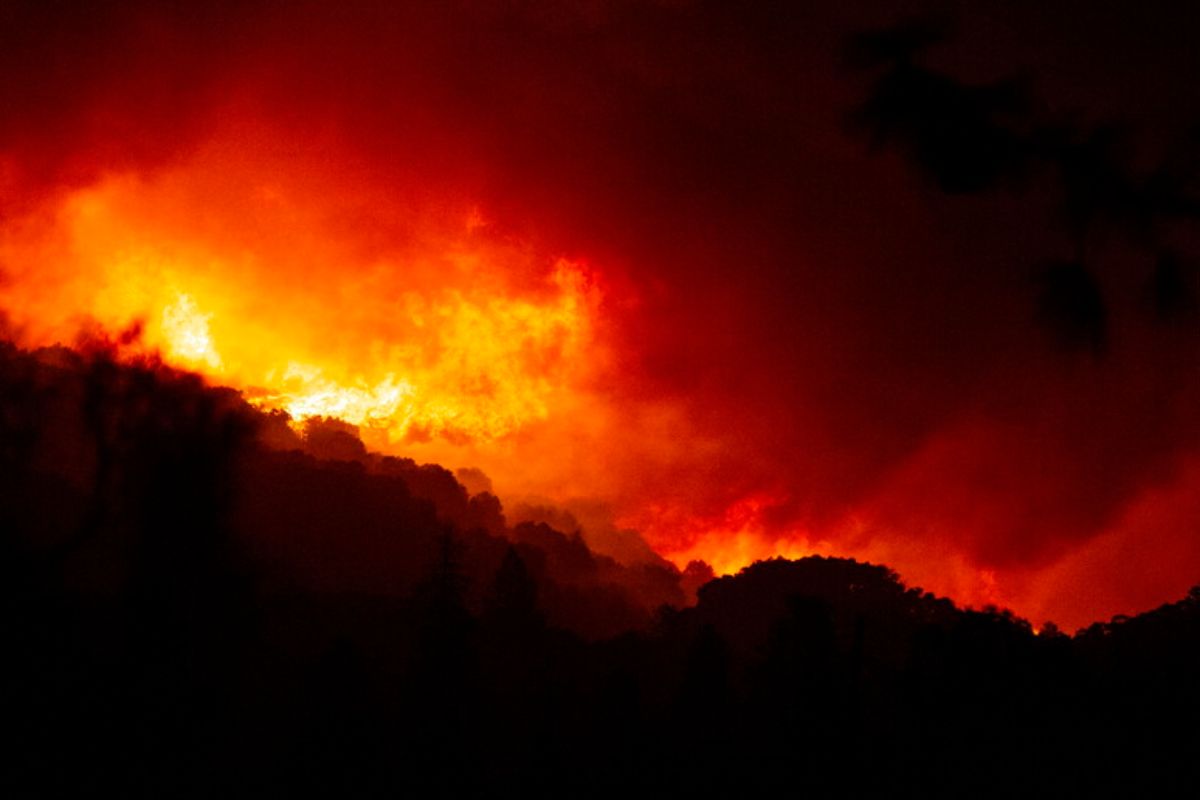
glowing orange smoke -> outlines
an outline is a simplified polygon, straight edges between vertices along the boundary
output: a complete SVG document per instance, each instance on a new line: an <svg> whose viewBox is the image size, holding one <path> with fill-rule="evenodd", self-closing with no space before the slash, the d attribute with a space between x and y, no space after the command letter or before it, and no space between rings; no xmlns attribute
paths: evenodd
<svg viewBox="0 0 1200 800"><path fill-rule="evenodd" d="M672 470L681 464L722 459L721 443L697 432L683 406L647 398L628 404L610 393L621 377L612 355L602 277L580 262L547 256L494 228L471 202L444 201L419 207L345 176L247 154L216 142L186 162L153 174L119 173L48 199L0 225L0 304L11 332L26 346L70 342L91 325L113 334L137 328L133 353L157 352L167 362L237 388L260 407L285 410L295 420L332 415L360 427L369 444L449 466L481 466L504 498L531 496L557 501L588 496L610 503L616 527L635 530L680 568L698 558L725 575L760 559L834 553L887 563L932 590L969 603L1003 602L992 577L939 546L895 537L862 537L853 520L816 532L772 524L769 511L787 500L787 493L751 492L716 512L699 512L695 502L714 491L707 483L679 493L671 488Z"/></svg>
<svg viewBox="0 0 1200 800"><path fill-rule="evenodd" d="M721 513L711 517L698 516L684 506L668 504L654 504L622 520L622 524L644 531L653 541L665 543L664 554L682 569L692 560L702 560L709 564L717 575L734 573L756 561L773 557L800 558L818 552L801 532L773 532L763 520L763 512L777 501L769 495L756 494L738 500Z"/></svg>
<svg viewBox="0 0 1200 800"><path fill-rule="evenodd" d="M808 529L775 525L768 520L771 510L786 500L787 496L760 492L741 497L716 514L698 515L685 504L655 503L628 515L620 522L643 532L649 540L658 543L662 554L682 569L693 559L707 562L717 575L731 575L755 562L776 557L796 559L812 555L834 554L885 565L898 571L910 586L918 586L941 596L951 597L961 604L974 607L1011 605L1011 599L999 592L995 572L972 565L956 551L933 542L915 541L899 536L883 537L870 535L884 529L878 523L870 527L854 514L816 534Z"/></svg>
<svg viewBox="0 0 1200 800"><path fill-rule="evenodd" d="M213 148L188 164L151 177L116 175L54 199L0 230L0 255L7 277L0 294L10 325L26 345L72 341L85 322L111 332L142 326L136 349L156 351L167 362L241 389L259 406L286 410L295 420L331 415L378 432L391 442L421 440L476 441L504 437L547 415L603 359L596 324L601 294L588 268L566 259L545 259L489 230L473 208L417 218L407 209L390 206L388 197L337 184L328 175L290 174L268 164L244 164ZM367 226L395 224L394 239L371 249L361 247L362 232L345 229L346 213L365 215Z"/></svg>
<svg viewBox="0 0 1200 800"><path fill-rule="evenodd" d="M576 516L601 552L608 535L614 556L643 550L619 545L631 528L679 567L700 558L723 574L772 556L840 555L887 564L909 582L966 604L1008 604L1038 621L1050 617L1069 626L1090 622L1100 601L1070 592L1096 574L1120 574L1132 551L1123 530L1170 531L1192 523L1142 510L1090 546L1057 563L998 570L973 562L951 530L939 530L928 518L895 513L926 502L902 482L810 527L780 510L804 491L774 469L776 479L729 486L714 465L746 466L747 452L717 424L697 424L687 398L642 392L621 367L637 364L637 343L619 337L617 314L631 308L624 283L577 259L542 251L487 220L472 198L394 191L348 169L278 157L242 136L216 138L189 158L153 172L120 171L23 205L0 220L0 318L5 334L28 346L68 343L97 326L135 354L158 353L165 361L236 388L260 407L285 410L295 419L332 415L359 426L368 445L453 468L480 467L508 505L575 502ZM1199 556L1163 533L1154 540L1173 543L1154 556L1180 585ZM1195 509L1195 475L1163 507ZM1145 607L1161 599L1149 577L1140 588ZM741 408L723 408L723 419L735 419Z"/></svg>

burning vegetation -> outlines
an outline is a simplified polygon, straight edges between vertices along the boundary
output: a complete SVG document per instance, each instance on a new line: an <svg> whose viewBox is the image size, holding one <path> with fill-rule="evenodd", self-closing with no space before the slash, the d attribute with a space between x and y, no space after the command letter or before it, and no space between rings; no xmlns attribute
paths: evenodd
<svg viewBox="0 0 1200 800"><path fill-rule="evenodd" d="M15 734L11 795L291 796L472 796L504 787L526 795L769 793L784 785L818 796L1147 792L1195 782L1200 554L1200 197L1199 96L1182 77L1200 73L1190 17L1178 11L1075 13L1072 4L1000 4L959 32L855 4L548 2L95 2L82 6L20 0L0 4L0 399L0 627L9 647L0 682L0 718Z"/></svg>

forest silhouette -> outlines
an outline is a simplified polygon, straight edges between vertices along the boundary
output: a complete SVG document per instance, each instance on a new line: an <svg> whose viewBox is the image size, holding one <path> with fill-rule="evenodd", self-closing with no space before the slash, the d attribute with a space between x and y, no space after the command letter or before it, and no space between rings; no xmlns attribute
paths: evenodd
<svg viewBox="0 0 1200 800"><path fill-rule="evenodd" d="M1200 657L1200 587L1175 604L1066 635L996 609L966 610L903 583L888 568L837 558L767 561L702 585L690 605L685 574L666 563L628 567L590 551L583 539L542 524L507 524L498 500L485 493L470 495L447 470L369 454L343 426L315 423L302 436L230 393L155 363L117 364L105 349L25 351L6 344L0 354L0 526L6 782L9 796L61 796L106 791L121 796L478 796L500 791L553 796L792 792L808 796L948 795L972 796L1162 790L1195 781Z"/></svg>
<svg viewBox="0 0 1200 800"><path fill-rule="evenodd" d="M121 342L82 340L76 346L29 350L0 341L0 719L6 732L0 790L7 796L279 797L765 795L848 797L1191 796L1200 777L1200 585L1175 603L1066 634L996 608L966 609L903 582L889 567L840 558L771 559L718 579L699 561L682 570L634 542L625 561L595 551L560 509L507 514L482 477L371 452L345 423L317 418L294 430L285 415L255 410L240 395L154 361L118 358ZM1122 331L1111 323L1114 296L1097 277L1097 255L1117 239L1131 252L1152 325L1190 355L1200 302L1197 261L1177 233L1200 218L1195 136L1148 164L1133 158L1122 126L1048 114L1021 79L972 84L928 65L925 54L945 36L935 25L915 23L853 36L844 63L870 82L847 123L873 146L900 152L939 193L969 195L1050 188L1052 220L1070 245L1028 265L1029 316L1067 356L1062 368L1110 359ZM1166 424L1134 439L1131 472L1149 472L1176 433Z"/></svg>

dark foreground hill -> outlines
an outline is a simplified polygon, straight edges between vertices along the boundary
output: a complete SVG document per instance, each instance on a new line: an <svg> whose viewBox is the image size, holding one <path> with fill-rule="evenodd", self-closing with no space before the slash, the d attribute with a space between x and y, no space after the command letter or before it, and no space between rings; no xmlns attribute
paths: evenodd
<svg viewBox="0 0 1200 800"><path fill-rule="evenodd" d="M280 418L255 412L236 395L156 365L120 366L105 356L62 350L28 352L0 350L0 591L2 775L6 796L356 796L612 795L999 796L1187 794L1199 775L1200 593L1136 618L1094 626L1072 638L996 611L966 611L903 584L887 568L832 558L769 561L703 585L689 607L689 576L655 560L627 565L591 551L579 535L536 523L509 524L494 496L468 492L447 470L367 453L350 433L328 422L294 435Z"/></svg>

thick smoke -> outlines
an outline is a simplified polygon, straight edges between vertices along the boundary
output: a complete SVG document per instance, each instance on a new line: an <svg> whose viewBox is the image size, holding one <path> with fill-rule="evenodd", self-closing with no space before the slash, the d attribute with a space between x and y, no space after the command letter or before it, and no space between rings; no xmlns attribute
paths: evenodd
<svg viewBox="0 0 1200 800"><path fill-rule="evenodd" d="M85 15L56 3L8 3L3 11L0 100L11 112L0 123L0 198L14 209L121 172L151 176L210 147L261 164L332 164L364 189L345 200L345 238L367 258L405 231L354 211L372 194L413 210L476 204L511 237L589 260L615 288L606 311L616 355L598 397L575 418L526 435L536 444L512 462L471 452L447 467L481 467L502 492L533 494L514 532L549 552L547 563L573 565L579 542L546 538L537 495L549 494L582 525L618 533L635 525L661 554L718 551L733 509L755 497L756 517L744 527L762 556L791 545L888 561L910 581L973 602L997 601L1072 625L1177 597L1200 571L1189 514L1196 488L1194 231L1179 221L1187 122L1200 108L1177 76L1197 73L1186 20L1132 12L1017 7L985 30L965 24L936 49L914 51L931 36L868 40L870 75L842 71L846 35L893 22L869 9L776 12L705 3L354 4L206 4L203 10L156 4L94 4ZM361 464L340 479L365 502L407 463L368 456L342 431L311 431L311 451ZM854 108L880 145L896 144L931 182L846 131ZM461 522L492 526L478 493L452 501ZM1134 134L1131 160L1105 126L1119 117ZM342 277L332 265L326 274L289 276L328 288Z"/></svg>

